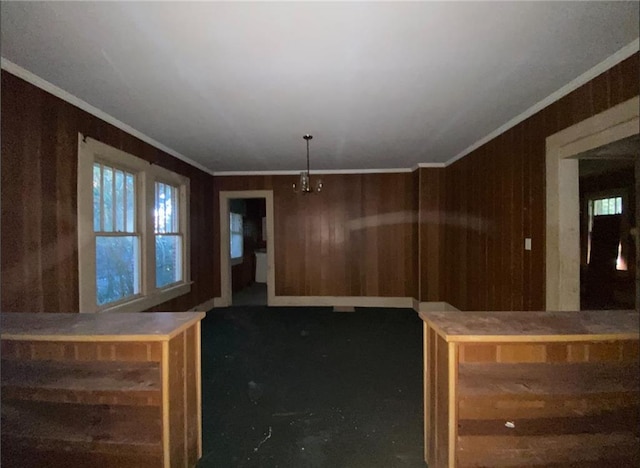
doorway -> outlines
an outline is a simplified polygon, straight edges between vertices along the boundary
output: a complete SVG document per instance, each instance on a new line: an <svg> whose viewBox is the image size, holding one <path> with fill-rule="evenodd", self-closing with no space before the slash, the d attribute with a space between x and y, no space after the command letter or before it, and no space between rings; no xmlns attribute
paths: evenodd
<svg viewBox="0 0 640 468"><path fill-rule="evenodd" d="M635 235L637 228L637 217L636 208L638 201L637 185L635 169L640 151L640 135L634 135L579 154L580 244L580 308L584 310L632 309L636 306L637 250Z"/></svg>
<svg viewBox="0 0 640 468"><path fill-rule="evenodd" d="M267 274L266 263L267 248L266 217L266 202L264 198L239 199L235 198L229 200L231 282L232 294L231 306L267 306Z"/></svg>
<svg viewBox="0 0 640 468"><path fill-rule="evenodd" d="M579 164L578 155L619 140L638 135L640 124L640 97L635 97L548 137L546 141L546 209L545 261L546 265L546 310L580 310L580 239Z"/></svg>
<svg viewBox="0 0 640 468"><path fill-rule="evenodd" d="M221 306L263 306L272 304L275 293L274 255L273 192L265 190L259 191L220 191L220 224Z"/></svg>

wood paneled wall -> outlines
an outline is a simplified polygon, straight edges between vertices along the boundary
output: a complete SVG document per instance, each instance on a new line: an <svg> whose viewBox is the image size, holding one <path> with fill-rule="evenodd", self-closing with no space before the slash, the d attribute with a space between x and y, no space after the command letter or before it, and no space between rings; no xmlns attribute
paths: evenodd
<svg viewBox="0 0 640 468"><path fill-rule="evenodd" d="M446 286L445 300L456 307L465 310L545 310L545 143L547 137L639 94L639 54L637 53L446 168L445 263ZM524 251L524 237L532 237L532 251Z"/></svg>
<svg viewBox="0 0 640 468"><path fill-rule="evenodd" d="M215 206L218 206L219 191L238 190L274 190L274 208L276 296L362 296L417 297L417 281L416 260L413 254L417 244L417 231L415 223L416 195L415 179L413 173L386 173L379 174L323 175L324 188L320 194L297 194L292 192L292 183L297 181L297 176L243 176L215 177ZM216 296L220 295L219 267L216 271ZM219 265L219 246L215 246L215 264ZM216 227L219 214L216 210Z"/></svg>
<svg viewBox="0 0 640 468"><path fill-rule="evenodd" d="M1 228L1 293L0 308L4 312L78 312L77 195L77 150L78 132L189 177L191 190L190 200L191 264L192 285L191 293L155 307L152 310L186 310L213 297L213 248L215 236L213 226L213 177L159 150L144 142L3 70L1 104L1 201L2 205Z"/></svg>
<svg viewBox="0 0 640 468"><path fill-rule="evenodd" d="M444 168L421 168L417 171L419 175L419 208L418 212L419 240L420 245L418 254L420 279L420 302L439 302L444 301L445 278L444 274L445 264L445 231L443 206L445 201L446 172Z"/></svg>

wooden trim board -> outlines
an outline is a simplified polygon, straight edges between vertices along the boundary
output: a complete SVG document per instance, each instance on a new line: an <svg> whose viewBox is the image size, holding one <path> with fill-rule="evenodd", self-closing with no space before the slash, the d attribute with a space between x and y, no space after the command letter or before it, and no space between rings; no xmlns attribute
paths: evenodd
<svg viewBox="0 0 640 468"><path fill-rule="evenodd" d="M162 411L163 457L163 466L166 468L170 468L171 455L170 436L170 416L169 393L169 341L164 341L162 344L162 397Z"/></svg>

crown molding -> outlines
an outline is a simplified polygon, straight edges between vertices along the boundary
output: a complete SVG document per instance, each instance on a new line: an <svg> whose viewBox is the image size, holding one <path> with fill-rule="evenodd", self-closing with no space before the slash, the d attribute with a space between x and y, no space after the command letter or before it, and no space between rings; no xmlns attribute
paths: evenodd
<svg viewBox="0 0 640 468"><path fill-rule="evenodd" d="M541 110L565 96L634 54L640 50L640 39L636 39L559 89L462 151L447 161L439 163L419 163L411 168L365 169L313 170L314 175L392 173L402 173L413 172L419 168L444 168L459 160ZM298 175L301 170L263 171L214 171L166 146L64 90L1 56L0 60L1 68L10 73L103 120L153 146L213 176L260 176L283 175Z"/></svg>
<svg viewBox="0 0 640 468"><path fill-rule="evenodd" d="M580 87L629 57L640 50L640 39L636 39L590 69L542 100L532 106L494 131L470 146L452 158L445 162L445 167L450 165L477 149L526 119Z"/></svg>
<svg viewBox="0 0 640 468"><path fill-rule="evenodd" d="M64 90L14 63L3 57L0 57L0 67L4 70L53 95L106 122L139 139L162 151L211 175L215 175L212 170L172 149L137 130L72 94Z"/></svg>
<svg viewBox="0 0 640 468"><path fill-rule="evenodd" d="M311 175L329 175L352 174L364 174L387 173L409 173L414 171L410 168L390 168L386 169L353 169L331 170L312 170ZM214 172L214 176L219 176L223 177L228 176L263 176L286 175L295 175L297 176L303 171L299 170L283 170L281 171L226 171Z"/></svg>

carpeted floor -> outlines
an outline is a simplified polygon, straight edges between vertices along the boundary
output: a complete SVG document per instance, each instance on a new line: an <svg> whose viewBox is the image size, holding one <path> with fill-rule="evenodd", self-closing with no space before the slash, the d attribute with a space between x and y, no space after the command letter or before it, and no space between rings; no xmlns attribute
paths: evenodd
<svg viewBox="0 0 640 468"><path fill-rule="evenodd" d="M377 467L424 467L422 433L422 324L416 313L408 309L358 309L353 313L337 313L328 308L294 308L238 307L211 311L203 322L202 337L203 389L203 456L198 467L336 467L370 468Z"/></svg>

